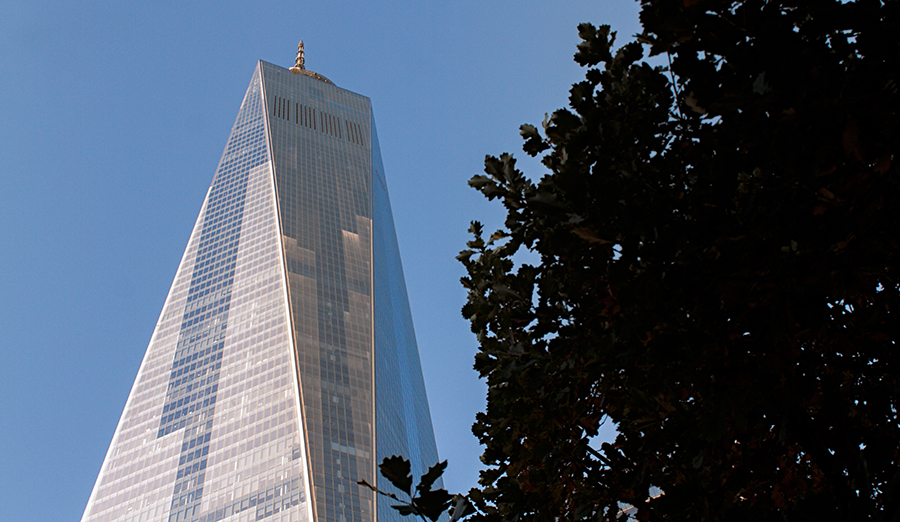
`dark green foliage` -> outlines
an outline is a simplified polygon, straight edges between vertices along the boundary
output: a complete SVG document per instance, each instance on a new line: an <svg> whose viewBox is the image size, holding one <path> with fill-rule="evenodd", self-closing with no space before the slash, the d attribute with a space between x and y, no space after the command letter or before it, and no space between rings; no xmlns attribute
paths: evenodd
<svg viewBox="0 0 900 522"><path fill-rule="evenodd" d="M399 456L393 456L384 459L379 466L381 473L393 486L409 495L412 494L412 486L411 465L409 461Z"/></svg>
<svg viewBox="0 0 900 522"><path fill-rule="evenodd" d="M441 477L447 466L446 460L431 467L425 474L421 476L413 495L412 488L411 463L401 456L393 456L384 459L379 466L382 475L397 489L405 493L411 500L406 501L389 492L381 490L363 480L357 483L378 493L399 502L390 506L403 515L412 515L437 522L441 515L451 507L451 500L455 508L462 506L463 510L455 509L461 516L464 511L467 501L451 497L445 489L432 490L435 482Z"/></svg>
<svg viewBox="0 0 900 522"><path fill-rule="evenodd" d="M469 300L463 310L481 344L475 367L489 382L487 411L478 415L474 430L485 446L482 489L469 495L485 520L615 520L623 503L638 506L631 514L642 520L893 520L899 516L900 440L898 363L900 221L898 79L900 66L900 5L896 2L643 1L641 41L615 49L609 28L582 24L576 61L588 68L584 80L571 88L569 109L556 110L542 128L522 126L525 153L542 156L548 173L536 184L517 170L512 156L487 157L483 174L469 184L508 209L504 229L485 239L481 225L472 224L473 239L459 257L468 270ZM591 444L602 422L616 423L620 434L613 444ZM668 72L641 63L643 45L671 60ZM539 255L539 264L516 266L511 257L523 248ZM655 486L665 491L648 502Z"/></svg>

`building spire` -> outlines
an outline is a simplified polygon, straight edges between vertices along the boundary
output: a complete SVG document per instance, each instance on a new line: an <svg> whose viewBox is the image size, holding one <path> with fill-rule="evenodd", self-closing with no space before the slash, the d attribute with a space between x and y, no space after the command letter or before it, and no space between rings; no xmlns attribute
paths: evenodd
<svg viewBox="0 0 900 522"><path fill-rule="evenodd" d="M300 40L297 53L295 62L295 66L290 69L291 73L298 74L305 69L305 60L304 45L302 40Z"/></svg>
<svg viewBox="0 0 900 522"><path fill-rule="evenodd" d="M329 79L318 73L306 69L305 64L305 57L304 44L302 40L300 40L295 61L295 65L289 69L292 74L302 74L325 82L330 84L334 84Z"/></svg>

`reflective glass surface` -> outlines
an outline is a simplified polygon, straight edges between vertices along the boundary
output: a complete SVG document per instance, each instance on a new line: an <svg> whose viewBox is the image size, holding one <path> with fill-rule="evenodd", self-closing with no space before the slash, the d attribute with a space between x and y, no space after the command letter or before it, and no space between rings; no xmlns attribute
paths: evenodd
<svg viewBox="0 0 900 522"><path fill-rule="evenodd" d="M399 520L397 514L356 481L376 482L376 461L393 454L409 456L418 475L437 458L382 165L369 99L309 76L290 74L287 70L261 61L251 82L86 509L83 521L191 521L248 520L356 522Z"/></svg>
<svg viewBox="0 0 900 522"><path fill-rule="evenodd" d="M438 461L438 457L413 326L381 157L373 118L371 126L373 146L373 193L375 232L373 237L374 263L374 325L375 329L377 462L392 455L403 455L411 461L413 477L417 479ZM378 502L377 517L380 522L406 520L387 502ZM395 491L390 483L383 479L377 485L384 491ZM435 487L442 488L442 480L437 480Z"/></svg>
<svg viewBox="0 0 900 522"><path fill-rule="evenodd" d="M368 143L370 108L369 99L308 76L294 75L280 67L263 63L263 76L268 107L275 172L302 392L317 519L340 522L373 521L374 501L372 493L356 484L358 480L374 481L374 400L371 279L371 148ZM360 137L347 131L352 127Z"/></svg>
<svg viewBox="0 0 900 522"><path fill-rule="evenodd" d="M87 521L127 521L304 520L309 518L302 449L305 445L299 423L299 397L286 302L286 288L259 69L253 77L127 403L83 518Z"/></svg>

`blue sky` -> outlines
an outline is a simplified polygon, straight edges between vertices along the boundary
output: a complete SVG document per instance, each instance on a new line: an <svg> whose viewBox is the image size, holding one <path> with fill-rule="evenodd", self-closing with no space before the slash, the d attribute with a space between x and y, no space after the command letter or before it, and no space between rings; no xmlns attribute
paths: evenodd
<svg viewBox="0 0 900 522"><path fill-rule="evenodd" d="M466 297L458 281L464 271L454 257L465 245L469 220L478 219L495 229L502 218L499 205L489 203L465 183L482 170L484 155L514 152L527 172L539 177L541 166L521 153L520 124L541 122L545 114L565 105L569 86L584 74L572 60L580 21L613 25L623 43L639 30L635 1L361 2L69 2L13 0L0 8L0 244L6 246L0 261L0 497L4 519L20 521L74 520L81 516L201 204L258 58L290 67L300 37L306 44L308 68L372 99L439 451L450 463L444 484L452 491L466 490L477 481L479 446L469 430L476 411L483 407L485 388L471 368L476 343L459 311Z"/></svg>

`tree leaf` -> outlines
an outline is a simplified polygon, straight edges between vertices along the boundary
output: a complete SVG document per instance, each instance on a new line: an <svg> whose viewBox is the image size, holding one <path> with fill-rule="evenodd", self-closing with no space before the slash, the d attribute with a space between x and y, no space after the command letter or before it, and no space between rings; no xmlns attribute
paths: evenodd
<svg viewBox="0 0 900 522"><path fill-rule="evenodd" d="M447 466L447 461L445 460L430 467L428 471L420 477L420 481L416 488L420 493L430 491L435 481L441 477Z"/></svg>
<svg viewBox="0 0 900 522"><path fill-rule="evenodd" d="M393 456L383 459L379 467L383 476L388 479L391 484L398 489L410 495L412 490L412 485L411 466L409 461L402 457L398 456Z"/></svg>

